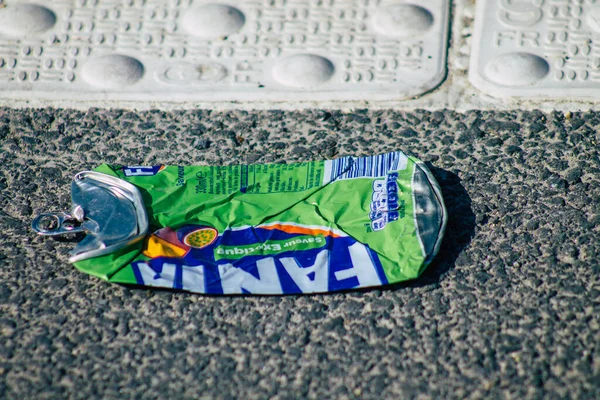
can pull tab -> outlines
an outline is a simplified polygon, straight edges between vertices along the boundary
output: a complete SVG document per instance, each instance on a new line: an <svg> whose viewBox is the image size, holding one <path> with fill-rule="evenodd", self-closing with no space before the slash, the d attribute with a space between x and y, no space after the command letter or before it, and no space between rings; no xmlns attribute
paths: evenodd
<svg viewBox="0 0 600 400"><path fill-rule="evenodd" d="M32 223L32 227L38 234L48 236L64 235L72 233L85 232L85 228L83 228L82 223L69 214L62 212L58 213L47 213L41 214L34 219Z"/></svg>
<svg viewBox="0 0 600 400"><path fill-rule="evenodd" d="M62 212L54 213L44 213L37 216L32 222L32 227L38 234L48 236L64 235L74 233L85 232L86 228L84 225L84 210L80 205L74 207L71 214Z"/></svg>
<svg viewBox="0 0 600 400"><path fill-rule="evenodd" d="M141 194L136 187L129 183L113 176L91 171L85 171L77 174L73 179L71 186L71 198L73 207L70 213L61 212L40 214L32 222L32 227L38 234L48 236L62 235L74 233L85 233L85 236L70 253L70 261L74 262L111 253L141 240L145 237L148 227L148 220Z"/></svg>

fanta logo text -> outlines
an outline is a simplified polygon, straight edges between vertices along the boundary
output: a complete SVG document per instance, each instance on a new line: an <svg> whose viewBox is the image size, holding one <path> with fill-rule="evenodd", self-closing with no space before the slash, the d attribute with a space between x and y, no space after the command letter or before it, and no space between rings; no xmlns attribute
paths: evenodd
<svg viewBox="0 0 600 400"><path fill-rule="evenodd" d="M367 248L363 243L355 243L345 248L341 264L338 256L331 264L332 254L337 254L341 256L340 249L332 251L327 249L315 250L314 257L306 258L301 261L296 257L268 257L255 259L251 264L245 263L243 269L231 263L219 264L208 267L203 264L194 266L182 264L176 259L156 259L148 261L138 261L131 264L138 284L188 290L193 292L217 294L223 293L230 294L250 293L259 294L314 293L373 286L385 284L385 277Z"/></svg>
<svg viewBox="0 0 600 400"><path fill-rule="evenodd" d="M396 221L401 217L399 211L399 196L401 192L398 187L397 182L398 174L394 172L387 175L386 179L379 179L374 181L372 199L370 206L371 212L368 214L372 222L370 227L375 231L381 231L390 222ZM403 201L400 203L403 205Z"/></svg>

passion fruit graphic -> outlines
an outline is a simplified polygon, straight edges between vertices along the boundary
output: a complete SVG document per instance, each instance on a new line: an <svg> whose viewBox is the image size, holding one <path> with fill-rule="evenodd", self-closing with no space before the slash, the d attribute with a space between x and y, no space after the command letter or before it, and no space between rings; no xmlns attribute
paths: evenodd
<svg viewBox="0 0 600 400"><path fill-rule="evenodd" d="M183 236L183 243L188 246L198 249L203 248L210 245L217 239L218 235L218 231L211 227L201 226L203 227L198 227Z"/></svg>

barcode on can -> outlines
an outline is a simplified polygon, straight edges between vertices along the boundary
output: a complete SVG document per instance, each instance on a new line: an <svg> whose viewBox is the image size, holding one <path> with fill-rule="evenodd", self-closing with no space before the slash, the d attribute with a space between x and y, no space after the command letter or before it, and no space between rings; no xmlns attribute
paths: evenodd
<svg viewBox="0 0 600 400"><path fill-rule="evenodd" d="M358 158L356 157L345 157L325 162L324 184L336 180L341 180L363 178L372 178L385 177L389 172L402 170L406 169L408 158L403 152L395 152L376 156Z"/></svg>

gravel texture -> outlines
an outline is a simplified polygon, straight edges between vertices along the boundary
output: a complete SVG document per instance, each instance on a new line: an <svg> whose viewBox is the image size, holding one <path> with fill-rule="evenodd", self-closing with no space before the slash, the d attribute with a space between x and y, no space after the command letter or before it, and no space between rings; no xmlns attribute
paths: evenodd
<svg viewBox="0 0 600 400"><path fill-rule="evenodd" d="M446 398L600 398L600 202L599 113L471 112L314 111L292 112L131 111L0 109L0 398L274 398L279 399ZM218 164L303 161L349 155L371 155L399 149L429 162L443 189L450 220L440 256L419 280L387 288L327 295L272 297L214 297L111 285L77 271L68 263L66 253L74 244L36 236L28 226L36 213L70 208L69 182L75 173L103 162L125 164Z"/></svg>

